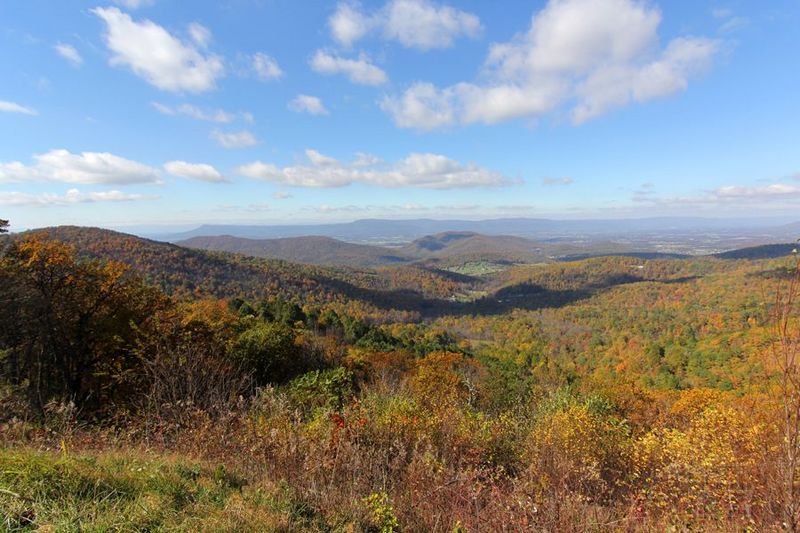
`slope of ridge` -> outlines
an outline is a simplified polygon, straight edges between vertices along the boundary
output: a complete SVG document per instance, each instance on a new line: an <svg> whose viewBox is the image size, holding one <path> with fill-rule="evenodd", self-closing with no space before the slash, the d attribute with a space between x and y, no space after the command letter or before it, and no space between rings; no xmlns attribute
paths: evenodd
<svg viewBox="0 0 800 533"><path fill-rule="evenodd" d="M307 264L324 265L335 265L368 268L407 262L414 258L397 255L394 250L382 247L350 243L323 236L309 236L272 239L251 239L224 235L222 236L205 236L195 237L175 243L181 246L206 250L229 252L258 257L263 257Z"/></svg>
<svg viewBox="0 0 800 533"><path fill-rule="evenodd" d="M33 235L44 238L57 240L73 246L80 256L121 262L129 266L133 272L170 293L197 293L225 297L241 295L252 298L260 298L266 295L287 298L306 296L312 292L329 296L336 291L319 282L323 277L312 267L293 265L278 261L252 260L239 256L213 253L185 248L172 244L150 240L105 229L73 226L59 226L29 231L16 236Z"/></svg>
<svg viewBox="0 0 800 533"><path fill-rule="evenodd" d="M323 236L310 236L275 239L250 239L227 235L195 237L175 243L182 246L207 250L231 252L257 257L264 257L308 264L345 266L359 268L373 268L396 265L418 261L434 261L443 264L456 264L474 261L485 261L505 264L547 261L547 250L553 248L525 238L501 235L489 236L471 232L443 232L420 238L402 247L390 248L382 246L350 243Z"/></svg>
<svg viewBox="0 0 800 533"><path fill-rule="evenodd" d="M545 246L535 241L519 237L503 235L489 236L471 232L443 232L418 239L399 249L400 253L422 259L435 259L447 262L460 261L493 261L506 263L537 262L546 261L548 253Z"/></svg>
<svg viewBox="0 0 800 533"><path fill-rule="evenodd" d="M347 310L380 320L407 320L414 317L419 310L437 307L441 302L440 298L450 298L472 286L473 279L455 276L451 273L413 266L394 268L369 269L335 268L301 264L229 253L191 249L104 229L72 226L60 226L34 230L1 238L17 239L32 236L61 241L74 247L79 256L120 262L129 266L133 273L171 294L195 297L212 296L220 298L243 297L252 300L278 298L303 304L347 306Z"/></svg>
<svg viewBox="0 0 800 533"><path fill-rule="evenodd" d="M714 254L715 257L722 259L767 259L784 257L793 254L794 251L800 249L800 244L796 243L782 243L780 244L769 244L736 249Z"/></svg>

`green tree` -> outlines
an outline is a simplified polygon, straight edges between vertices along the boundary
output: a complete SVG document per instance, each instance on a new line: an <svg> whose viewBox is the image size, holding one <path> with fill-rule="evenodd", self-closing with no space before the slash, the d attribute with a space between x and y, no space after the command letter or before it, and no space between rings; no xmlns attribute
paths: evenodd
<svg viewBox="0 0 800 533"><path fill-rule="evenodd" d="M270 322L257 324L243 332L234 343L232 350L233 356L246 365L252 372L258 384L285 382L303 371L305 364L300 347L296 344L293 330L285 324L278 322Z"/></svg>
<svg viewBox="0 0 800 533"><path fill-rule="evenodd" d="M0 234L9 232L8 231L9 222L8 220L0 219Z"/></svg>

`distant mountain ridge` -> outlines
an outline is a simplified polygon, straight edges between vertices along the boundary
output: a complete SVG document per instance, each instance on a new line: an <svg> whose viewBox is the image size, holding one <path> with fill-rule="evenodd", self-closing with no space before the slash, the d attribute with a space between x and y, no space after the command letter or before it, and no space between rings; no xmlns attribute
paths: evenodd
<svg viewBox="0 0 800 533"><path fill-rule="evenodd" d="M484 265L470 265L468 269L450 268L448 253L462 262L470 253L487 256L496 252L487 243L518 245L535 247L537 242L514 238L498 238L462 232L452 232L428 236L405 247L394 248L366 246L367 252L391 250L398 258L413 249L419 255L432 254L418 262L368 269L309 265L228 253L192 249L98 228L60 226L0 237L0 243L32 235L60 240L74 246L80 256L123 262L147 281L181 298L211 295L221 298L278 298L313 305L358 305L361 312L383 317L389 306L401 316L417 313L433 316L439 313L468 313L526 305L536 308L584 296L595 290L620 284L664 278L691 271L693 256L665 261L649 276L641 276L642 259L667 259L663 253L650 257L638 252L596 254L593 258L567 265L562 262L548 265L524 264L480 271ZM710 256L722 260L765 259L790 255L795 244L780 244L744 248ZM333 246L333 252L363 249L330 239L310 238L300 242ZM725 261L716 261L719 268L726 269Z"/></svg>
<svg viewBox="0 0 800 533"><path fill-rule="evenodd" d="M320 265L341 265L370 268L399 263L408 262L410 258L392 253L391 249L382 247L350 243L323 236L308 236L273 239L251 239L227 235L195 237L175 243L184 247L241 254L251 256L278 259L300 263Z"/></svg>
<svg viewBox="0 0 800 533"><path fill-rule="evenodd" d="M147 235L155 239L176 242L196 237L229 235L235 237L255 239L270 239L307 236L322 236L350 242L385 242L405 243L425 236L448 232L471 232L486 235L504 235L531 238L538 240L584 235L591 236L640 234L654 232L680 232L745 230L756 233L767 228L772 233L790 236L796 219L783 217L727 219L692 217L653 217L636 219L592 219L562 220L538 218L507 218L480 220L459 220L411 219L405 220L365 219L344 223L297 225L203 225L189 231L170 234Z"/></svg>
<svg viewBox="0 0 800 533"><path fill-rule="evenodd" d="M448 268L471 263L486 262L500 265L579 260L600 256L627 256L648 259L689 257L689 254L666 252L615 243L594 243L588 246L580 246L566 242L540 242L520 237L505 235L486 235L465 231L448 231L422 237L401 246L358 244L321 236L309 236L274 239L249 239L226 235L198 237L176 242L181 246L212 251L226 252L313 265L373 268L414 263L427 263L437 268ZM788 255L796 246L791 244L765 244L755 246L737 247L730 250L709 254L720 259L773 258Z"/></svg>
<svg viewBox="0 0 800 533"><path fill-rule="evenodd" d="M537 242L519 237L507 236L488 236L470 232L444 232L417 239L403 246L393 247L349 243L328 237L313 236L273 239L251 239L229 236L196 237L175 243L181 246L242 254L316 265L331 265L372 268L428 260L446 263L451 262L488 261L508 263L534 262L547 260L547 249Z"/></svg>

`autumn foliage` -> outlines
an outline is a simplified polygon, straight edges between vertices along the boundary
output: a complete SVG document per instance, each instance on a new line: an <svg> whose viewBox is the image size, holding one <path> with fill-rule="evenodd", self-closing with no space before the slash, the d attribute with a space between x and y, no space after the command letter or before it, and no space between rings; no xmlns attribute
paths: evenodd
<svg viewBox="0 0 800 533"><path fill-rule="evenodd" d="M250 284L235 296L220 299L209 291L164 290L148 283L127 264L89 258L59 241L32 238L9 241L0 272L0 298L5 306L0 331L0 442L7 450L38 448L101 456L109 450L145 450L224 466L215 486L226 487L215 505L229 514L225 527L379 531L774 530L793 525L797 474L787 442L797 419L793 361L776 357L797 346L797 309L783 297L778 331L774 328L776 305L768 299L798 274L784 261L657 260L607 258L546 267L517 267L490 276L499 295L492 306L485 295L468 304L443 303L438 312L381 307L416 275L425 280L423 301L456 290L429 272L360 273L344 294L311 295L318 282L307 281L308 299L299 298L302 281L290 287L266 283L259 294ZM6 521L47 511L44 507L27 507L23 486L0 496L0 508L17 509ZM380 297L362 292L373 275L386 284ZM190 486L205 470L179 472ZM402 293L399 308L413 301Z"/></svg>

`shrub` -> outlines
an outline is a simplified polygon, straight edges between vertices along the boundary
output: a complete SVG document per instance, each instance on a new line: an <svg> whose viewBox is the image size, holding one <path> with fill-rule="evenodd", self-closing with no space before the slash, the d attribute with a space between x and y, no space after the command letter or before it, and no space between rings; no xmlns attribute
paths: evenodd
<svg viewBox="0 0 800 533"><path fill-rule="evenodd" d="M605 500L621 487L625 479L630 456L629 428L624 420L604 412L591 402L574 400L551 411L546 411L537 421L528 438L528 457L530 464L530 475L538 494L554 493L555 497L572 492L593 500Z"/></svg>
<svg viewBox="0 0 800 533"><path fill-rule="evenodd" d="M400 523L394 512L394 510L390 503L388 495L384 492L380 493L373 493L363 499L363 501L368 510L370 521L370 530L376 531L382 533L393 533L400 530Z"/></svg>
<svg viewBox="0 0 800 533"><path fill-rule="evenodd" d="M306 362L302 360L302 351L295 341L295 336L292 328L280 323L259 323L240 334L234 343L232 350L234 358L244 363L253 373L258 384L275 383L284 382L301 372L304 368Z"/></svg>
<svg viewBox="0 0 800 533"><path fill-rule="evenodd" d="M315 370L304 374L291 381L287 387L287 392L291 402L305 410L310 410L314 409L341 410L347 400L351 398L354 392L353 381L353 374L342 366L334 369L324 370Z"/></svg>

